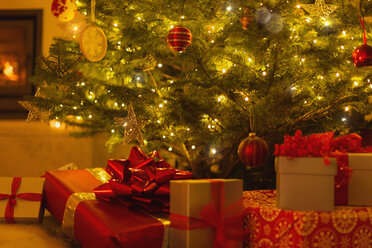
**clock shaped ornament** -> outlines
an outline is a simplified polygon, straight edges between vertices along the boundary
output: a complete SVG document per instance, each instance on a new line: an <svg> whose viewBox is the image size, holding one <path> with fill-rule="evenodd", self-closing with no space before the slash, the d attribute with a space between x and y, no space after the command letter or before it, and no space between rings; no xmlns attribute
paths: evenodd
<svg viewBox="0 0 372 248"><path fill-rule="evenodd" d="M87 26L82 32L80 38L79 42L80 48L85 58L92 62L96 62L100 60L105 56L107 49L107 40L105 35L103 31L98 27L94 25L95 17L95 0L92 0L91 5L91 9L92 17L91 15L92 24Z"/></svg>

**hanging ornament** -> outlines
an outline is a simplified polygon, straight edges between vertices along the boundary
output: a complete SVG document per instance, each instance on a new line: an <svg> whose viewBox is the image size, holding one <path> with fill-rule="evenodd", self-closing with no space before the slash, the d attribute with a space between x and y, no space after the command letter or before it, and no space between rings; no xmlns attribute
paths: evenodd
<svg viewBox="0 0 372 248"><path fill-rule="evenodd" d="M261 138L256 136L255 133L250 133L248 137L243 140L240 144L238 148L238 155L240 159L247 167L248 168L262 166L265 161L268 155L268 153L269 149L267 143Z"/></svg>
<svg viewBox="0 0 372 248"><path fill-rule="evenodd" d="M91 5L91 13L92 25L86 27L81 34L79 44L84 57L90 61L95 62L101 60L105 56L107 49L107 42L106 37L103 31L98 27L94 25L95 19L95 0L92 0Z"/></svg>
<svg viewBox="0 0 372 248"><path fill-rule="evenodd" d="M66 22L73 20L75 18L77 11L77 6L74 0L53 0L51 7L52 14L56 17L61 21Z"/></svg>
<svg viewBox="0 0 372 248"><path fill-rule="evenodd" d="M337 8L337 5L325 4L325 0L315 0L315 3L313 4L305 4L301 5L302 8L311 15L316 16L327 16L334 12Z"/></svg>
<svg viewBox="0 0 372 248"><path fill-rule="evenodd" d="M124 128L124 133L123 144L126 145L130 142L135 139L140 143L138 144L144 145L144 142L141 131L141 123L137 118L134 112L133 106L131 102L130 101L128 108L128 113L126 118L121 118L115 117L114 119L118 124Z"/></svg>
<svg viewBox="0 0 372 248"><path fill-rule="evenodd" d="M361 47L356 48L352 54L352 58L356 67L360 67L371 66L372 64L372 47L368 46L367 44L367 40L365 27L364 22L362 18L360 18L361 23L363 28L363 41L364 39L363 45L359 46Z"/></svg>
<svg viewBox="0 0 372 248"><path fill-rule="evenodd" d="M242 23L242 28L246 30L248 28L249 24L251 24L254 18L253 19L253 14L251 9L247 8L245 8L243 15L240 19L241 25Z"/></svg>
<svg viewBox="0 0 372 248"><path fill-rule="evenodd" d="M173 51L182 52L191 44L192 39L192 35L189 29L188 29L180 25L175 27L170 30L167 36L167 42Z"/></svg>

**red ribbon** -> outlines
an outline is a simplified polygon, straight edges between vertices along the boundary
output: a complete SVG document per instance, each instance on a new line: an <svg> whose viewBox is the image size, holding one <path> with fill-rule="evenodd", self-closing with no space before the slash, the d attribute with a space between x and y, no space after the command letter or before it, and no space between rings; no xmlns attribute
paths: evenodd
<svg viewBox="0 0 372 248"><path fill-rule="evenodd" d="M225 208L225 192L223 180L209 180L211 183L212 202L208 204L202 209L200 218L189 217L173 213L170 214L171 227L176 229L185 230L191 230L210 227L214 229L216 234L214 242L214 248L233 248L238 241L244 241L248 239L248 230L243 231L243 217L246 211L242 211L243 201L242 203L243 198ZM228 216L232 214L238 212L240 213L235 216Z"/></svg>
<svg viewBox="0 0 372 248"><path fill-rule="evenodd" d="M108 201L114 199L125 200L121 202L128 206L139 206L150 212L169 212L169 180L191 179L193 173L172 168L161 156L157 151L153 152L148 155L144 154L139 147L132 147L130 154L128 159L112 160L108 160L107 172L112 176L109 182L93 189L97 199Z"/></svg>
<svg viewBox="0 0 372 248"><path fill-rule="evenodd" d="M363 29L363 42L364 40L363 45L365 45L367 44L367 39L365 27L364 20L364 18L360 17L360 21Z"/></svg>
<svg viewBox="0 0 372 248"><path fill-rule="evenodd" d="M26 193L16 194L17 191L21 183L22 178L20 177L14 177L12 182L11 189L11 194L0 194L0 200L7 199L9 199L8 200L5 211L5 219L7 223L15 223L14 216L14 209L17 203L16 197L17 198L19 198L30 201L41 201L42 197L43 196L39 193Z"/></svg>

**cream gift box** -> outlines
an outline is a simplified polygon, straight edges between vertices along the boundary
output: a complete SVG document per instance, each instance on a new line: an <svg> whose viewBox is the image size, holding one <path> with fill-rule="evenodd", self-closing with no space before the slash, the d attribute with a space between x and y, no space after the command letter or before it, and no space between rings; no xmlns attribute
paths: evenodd
<svg viewBox="0 0 372 248"><path fill-rule="evenodd" d="M337 163L335 159L329 158L331 164L325 165L323 157L298 157L291 159L282 156L276 157L276 168L277 176L276 181L278 198L277 199L277 206L282 209L303 211L301 210L324 211L334 211L334 198L335 176L337 172Z"/></svg>
<svg viewBox="0 0 372 248"><path fill-rule="evenodd" d="M201 218L201 212L204 207L212 201L212 189L211 185L214 180L179 180L171 181L170 188L170 212L171 218L170 239L170 248L200 248L213 247L215 240L215 231L212 227L193 229L195 230L180 230L172 227L172 214L175 214L187 217ZM238 201L242 198L242 180L232 179L217 179L214 181L222 181L225 198L224 205L226 207ZM240 207L231 209L232 211L229 215L238 217L242 210L242 206ZM242 242L236 242L232 248L242 248ZM243 219L242 215L240 224L242 230Z"/></svg>
<svg viewBox="0 0 372 248"><path fill-rule="evenodd" d="M348 205L353 205L368 206L372 205L372 153L348 153L349 164L349 168L353 169L350 181L348 185Z"/></svg>
<svg viewBox="0 0 372 248"><path fill-rule="evenodd" d="M42 219L42 211L41 204L44 182L45 178L31 177L14 178L12 177L0 177L0 193L1 197L0 204L0 222L9 222L5 216L7 211L7 205L11 204L13 206L8 206L11 210L15 222L40 222ZM12 198L13 202L14 203L10 204L9 198ZM9 196L14 195L11 197Z"/></svg>

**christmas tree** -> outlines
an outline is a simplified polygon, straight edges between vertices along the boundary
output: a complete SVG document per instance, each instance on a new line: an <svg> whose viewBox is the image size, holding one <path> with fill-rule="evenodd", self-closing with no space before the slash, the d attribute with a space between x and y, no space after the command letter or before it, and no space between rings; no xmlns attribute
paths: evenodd
<svg viewBox="0 0 372 248"><path fill-rule="evenodd" d="M27 97L23 103L30 110L31 118L54 120L81 128L72 134L78 137L106 133L110 136L107 142L109 148L122 143L139 143L144 151L160 150L166 156L172 154L177 157L175 166L192 170L197 178L220 177L238 177L247 179L248 188L273 187L274 178L274 158L270 155L264 166L247 170L238 157L237 150L240 142L252 132L266 141L272 154L274 144L282 142L284 134L293 134L298 128L307 133L334 131L337 135L369 127L363 116L372 112L368 97L372 91L371 53L369 49L363 61L355 66L351 54L363 44L363 30L359 16L366 16L364 20L367 37L372 25L367 16L372 10L369 1L324 0L306 1L278 0L248 1L146 0L129 1L115 0L78 0L76 4L78 13L74 20L65 23L66 36L55 39L48 56L41 57L35 75L30 79L38 88L36 95ZM59 4L66 1L53 0Z"/></svg>

